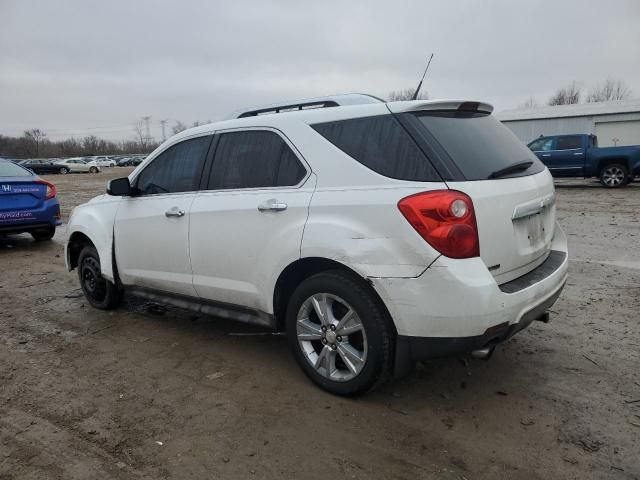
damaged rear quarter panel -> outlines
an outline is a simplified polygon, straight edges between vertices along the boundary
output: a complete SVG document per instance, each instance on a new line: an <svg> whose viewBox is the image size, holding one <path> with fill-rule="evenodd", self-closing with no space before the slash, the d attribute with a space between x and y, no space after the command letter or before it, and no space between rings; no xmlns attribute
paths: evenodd
<svg viewBox="0 0 640 480"><path fill-rule="evenodd" d="M318 257L331 259L349 267L364 277L396 277L409 278L419 276L439 255L431 246L420 237L403 216L397 207L398 201L406 196L430 189L412 184L406 187L333 189L316 190L311 204L308 221L305 227L301 251L302 257Z"/></svg>

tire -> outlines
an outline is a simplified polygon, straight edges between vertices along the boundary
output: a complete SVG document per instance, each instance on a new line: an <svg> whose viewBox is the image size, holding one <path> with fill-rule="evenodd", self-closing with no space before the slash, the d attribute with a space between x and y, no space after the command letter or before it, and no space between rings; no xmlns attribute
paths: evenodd
<svg viewBox="0 0 640 480"><path fill-rule="evenodd" d="M618 163L612 163L604 166L600 172L599 178L602 185L608 188L617 188L624 187L629 182L629 173L627 168L624 164Z"/></svg>
<svg viewBox="0 0 640 480"><path fill-rule="evenodd" d="M55 234L56 229L55 227L51 227L47 230L38 230L30 232L35 241L47 241L52 239Z"/></svg>
<svg viewBox="0 0 640 480"><path fill-rule="evenodd" d="M92 173L98 173L98 171L96 167L90 167L89 172Z"/></svg>
<svg viewBox="0 0 640 480"><path fill-rule="evenodd" d="M384 383L390 376L395 332L388 314L368 285L360 278L355 275L338 270L331 270L314 275L305 280L296 288L289 301L286 314L286 327L289 346L297 362L304 372L316 385L333 394L348 396L364 393ZM317 313L318 309L329 313L323 323ZM348 314L350 308L354 315Z"/></svg>
<svg viewBox="0 0 640 480"><path fill-rule="evenodd" d="M59 173L63 175L67 174L68 172L69 174L69 169L65 167L61 167L63 168L60 168Z"/></svg>
<svg viewBox="0 0 640 480"><path fill-rule="evenodd" d="M121 302L124 292L111 282L102 277L100 267L100 260L97 251L93 245L87 245L81 250L78 260L78 274L82 290L86 298L91 305L96 308L106 310L112 309L118 306Z"/></svg>

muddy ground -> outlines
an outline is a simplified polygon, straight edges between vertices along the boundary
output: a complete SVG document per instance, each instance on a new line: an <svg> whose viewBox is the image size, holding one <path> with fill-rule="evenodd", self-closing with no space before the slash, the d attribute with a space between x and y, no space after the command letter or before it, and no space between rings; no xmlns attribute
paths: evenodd
<svg viewBox="0 0 640 480"><path fill-rule="evenodd" d="M551 324L536 324L498 349L489 362L454 357L421 364L410 376L354 401L331 396L312 385L294 363L283 336L233 334L260 332L237 324L129 300L126 305L111 313L93 310L80 295L76 275L65 271L63 257L64 226L52 242L34 243L27 234L0 241L0 479L250 478L455 479L639 479L640 473L640 183L614 192L589 181L564 181L557 184L559 220L570 240L570 277L564 293L553 308ZM96 175L49 176L57 185L65 217L72 207L103 190L106 179L130 172L116 167Z"/></svg>

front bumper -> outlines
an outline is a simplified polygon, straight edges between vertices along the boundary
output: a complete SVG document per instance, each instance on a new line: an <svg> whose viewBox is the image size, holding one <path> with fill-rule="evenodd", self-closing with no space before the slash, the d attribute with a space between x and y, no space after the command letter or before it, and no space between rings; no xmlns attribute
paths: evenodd
<svg viewBox="0 0 640 480"><path fill-rule="evenodd" d="M418 278L387 278L371 279L393 318L398 334L398 349L408 345L411 357L416 359L433 357L481 348L492 342L505 340L541 316L556 301L566 282L568 266L567 241L560 227L557 223L549 257L545 262L524 276L499 286L480 258L456 260L441 256Z"/></svg>

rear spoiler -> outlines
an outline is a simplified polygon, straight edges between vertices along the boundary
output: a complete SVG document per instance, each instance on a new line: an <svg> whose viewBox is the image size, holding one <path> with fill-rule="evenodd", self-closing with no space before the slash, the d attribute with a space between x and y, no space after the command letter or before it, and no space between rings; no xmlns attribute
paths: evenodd
<svg viewBox="0 0 640 480"><path fill-rule="evenodd" d="M494 107L487 103L474 101L458 100L424 100L422 101L410 101L390 102L386 105L392 113L400 113L424 111L456 111L492 113Z"/></svg>

